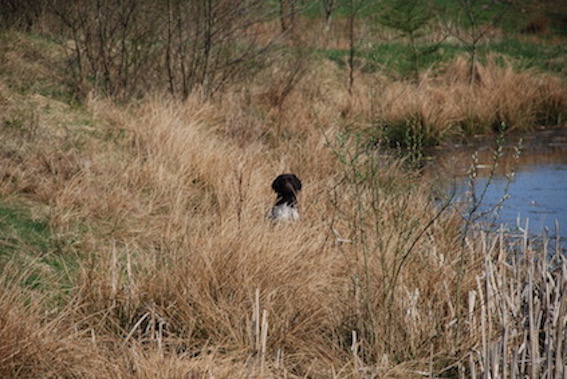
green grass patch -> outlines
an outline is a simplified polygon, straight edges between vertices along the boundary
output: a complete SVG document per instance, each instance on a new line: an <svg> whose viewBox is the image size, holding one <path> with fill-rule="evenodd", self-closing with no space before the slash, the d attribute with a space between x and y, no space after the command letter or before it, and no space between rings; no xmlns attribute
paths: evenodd
<svg viewBox="0 0 567 379"><path fill-rule="evenodd" d="M48 251L50 243L50 238L51 234L46 221L33 219L28 209L23 205L0 203L0 256L4 256L9 255L15 251L23 249L32 253L44 253Z"/></svg>
<svg viewBox="0 0 567 379"><path fill-rule="evenodd" d="M67 289L71 287L71 281L70 274L75 271L78 266L78 261L76 255L65 254L61 249L64 244L54 238L46 220L33 218L28 207L20 203L9 203L0 201L0 272L7 267L20 267L22 274L22 285L27 288L44 291L51 289ZM13 263L7 266L9 262Z"/></svg>
<svg viewBox="0 0 567 379"><path fill-rule="evenodd" d="M518 68L523 69L537 68L542 70L565 75L567 72L565 68L567 64L567 45L563 44L547 43L543 40L536 43L523 41L512 38L488 45L484 45L481 51L485 53L492 51L508 56L514 59L514 63Z"/></svg>
<svg viewBox="0 0 567 379"><path fill-rule="evenodd" d="M42 35L31 33L22 34L17 32L0 30L0 61L6 62L0 65L0 75L5 83L12 91L24 95L38 94L58 100L71 105L78 103L68 79L61 80L70 74L68 64L68 57L65 52L64 42L58 41L46 34Z"/></svg>
<svg viewBox="0 0 567 379"><path fill-rule="evenodd" d="M500 42L483 44L478 47L478 56L482 59L489 54L494 53L511 58L513 65L520 70L535 69L561 75L567 75L565 68L567 64L567 45L526 42L511 37ZM364 62L363 67L365 71L374 72L381 72L386 75L408 77L413 73L412 49L409 44L399 41L379 43L369 49L361 49L357 51L357 59ZM461 44L449 43L443 43L438 45L430 44L419 44L418 49L418 55L417 64L420 71L451 61L458 55L467 54L467 47ZM318 54L332 61L341 67L346 66L349 50L329 49L320 51Z"/></svg>
<svg viewBox="0 0 567 379"><path fill-rule="evenodd" d="M385 69L385 74L396 74L403 77L411 75L414 69L412 57L412 49L410 45L400 42L393 42L389 43L383 43L376 45L372 50L362 53L370 67ZM417 67L420 71L443 62L447 62L453 59L457 55L463 52L463 48L461 47L449 44L438 45L428 44L418 45L417 60Z"/></svg>

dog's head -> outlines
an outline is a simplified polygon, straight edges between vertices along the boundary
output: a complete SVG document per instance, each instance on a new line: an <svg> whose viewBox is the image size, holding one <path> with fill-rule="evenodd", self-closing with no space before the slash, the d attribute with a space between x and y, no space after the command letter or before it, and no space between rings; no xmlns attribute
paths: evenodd
<svg viewBox="0 0 567 379"><path fill-rule="evenodd" d="M302 184L298 177L294 174L282 174L275 179L272 184L272 189L282 198L295 198L296 196L302 188Z"/></svg>

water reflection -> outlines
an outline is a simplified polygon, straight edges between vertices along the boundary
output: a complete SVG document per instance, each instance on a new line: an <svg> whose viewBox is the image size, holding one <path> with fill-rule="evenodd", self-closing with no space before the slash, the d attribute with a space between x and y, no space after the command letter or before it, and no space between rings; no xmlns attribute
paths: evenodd
<svg viewBox="0 0 567 379"><path fill-rule="evenodd" d="M492 223L495 228L502 224L509 231L520 231L527 226L530 234L542 235L546 230L552 239L557 231L562 240L567 240L567 129L533 133L523 136L521 153L517 155L520 137L506 138L501 153L496 160L494 153L496 145L495 140L480 140L472 146L459 146L454 149L437 154L436 158L427 170L428 174L447 183L452 178L458 181L458 193L462 199L470 199L472 191L479 197L486 187L486 192L477 214L484 213L483 221ZM471 173L477 176L470 182ZM510 196L503 202L504 196Z"/></svg>

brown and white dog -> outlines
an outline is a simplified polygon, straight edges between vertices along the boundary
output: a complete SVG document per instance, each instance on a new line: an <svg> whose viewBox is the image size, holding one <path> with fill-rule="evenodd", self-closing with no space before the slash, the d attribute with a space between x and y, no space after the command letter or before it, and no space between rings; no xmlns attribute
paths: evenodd
<svg viewBox="0 0 567 379"><path fill-rule="evenodd" d="M293 174L281 174L272 182L272 188L277 194L277 198L270 214L270 218L276 221L298 221L300 218L297 206L297 196L302 188L301 182L297 176Z"/></svg>

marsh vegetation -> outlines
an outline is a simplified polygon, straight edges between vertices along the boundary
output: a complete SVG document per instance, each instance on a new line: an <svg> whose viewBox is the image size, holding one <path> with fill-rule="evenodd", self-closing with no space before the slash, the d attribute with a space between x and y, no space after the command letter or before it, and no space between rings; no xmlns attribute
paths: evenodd
<svg viewBox="0 0 567 379"><path fill-rule="evenodd" d="M546 244L532 245L528 231L521 239L486 231L474 224L475 214L438 191L439 182L423 174L421 164L429 148L465 142L477 134L500 135L563 126L567 110L564 9L545 1L505 2L385 1L376 9L368 1L253 1L191 0L82 2L47 0L34 2L9 0L1 11L0 53L0 377L430 377L489 376L560 377L566 373L567 257ZM272 179L283 172L295 172L302 182L299 223L273 225L264 217L273 204ZM501 157L498 142L492 154L496 163Z"/></svg>

